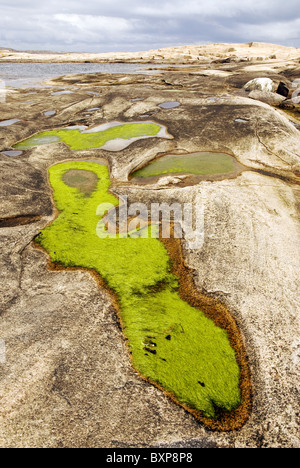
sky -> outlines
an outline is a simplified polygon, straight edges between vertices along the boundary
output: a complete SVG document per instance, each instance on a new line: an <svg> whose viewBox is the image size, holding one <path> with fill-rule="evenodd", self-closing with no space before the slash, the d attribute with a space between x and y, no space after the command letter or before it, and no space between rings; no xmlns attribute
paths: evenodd
<svg viewBox="0 0 300 468"><path fill-rule="evenodd" d="M40 50L80 52L123 52L138 51L184 45L198 45L212 43L268 42L291 46L300 47L300 0L294 0L136 0L0 0L1 23L0 30L0 47L21 50Z"/></svg>

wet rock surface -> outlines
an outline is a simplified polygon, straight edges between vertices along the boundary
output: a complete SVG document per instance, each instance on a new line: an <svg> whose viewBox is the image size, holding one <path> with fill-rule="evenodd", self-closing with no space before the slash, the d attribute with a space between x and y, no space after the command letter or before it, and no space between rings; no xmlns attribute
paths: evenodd
<svg viewBox="0 0 300 468"><path fill-rule="evenodd" d="M298 399L297 384L299 372L299 254L300 160L297 103L292 116L272 102L272 106L252 98L242 87L256 77L269 77L278 86L281 81L290 89L294 80L299 76L299 64L294 56L281 58L278 47L277 59L271 58L259 64L233 60L217 63L227 57L206 56L200 68L158 71L151 75L81 75L62 77L52 81L52 87L8 93L6 103L0 103L0 121L19 119L16 124L0 128L0 338L6 343L6 364L0 364L0 446L8 447L298 447ZM34 247L32 240L55 216L47 172L50 165L67 160L106 160L110 166L114 194L129 196L129 202L181 202L203 203L205 216L205 243L201 250L188 250L183 239L185 261L194 271L194 280L199 291L221 300L235 317L242 333L251 369L254 393L252 416L241 430L230 433L212 433L157 389L141 379L132 368L125 343L111 299L87 271L50 271L47 255ZM135 122L143 115L149 115L151 120L167 127L173 139L153 138L137 141L122 151L86 150L73 152L62 142L29 149L14 159L5 154L18 142L40 132L70 126L90 127L116 121ZM188 184L183 176L164 177L152 185L136 185L128 176L137 168L164 154L201 152L223 152L234 156L246 169L234 178ZM161 109L159 105L165 102L180 102L177 108ZM56 86L73 93L55 95ZM50 118L44 114L53 108L57 113ZM36 92L33 104L27 92Z"/></svg>

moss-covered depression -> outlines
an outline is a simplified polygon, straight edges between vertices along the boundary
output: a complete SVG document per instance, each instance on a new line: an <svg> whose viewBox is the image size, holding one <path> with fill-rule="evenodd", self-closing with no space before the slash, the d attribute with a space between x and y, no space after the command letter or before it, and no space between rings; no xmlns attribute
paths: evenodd
<svg viewBox="0 0 300 468"><path fill-rule="evenodd" d="M77 129L63 129L47 131L39 133L19 143L14 146L15 149L25 150L33 147L61 141L70 147L71 150L81 150L102 148L109 142L117 139L126 140L125 145L120 147L121 149L135 140L148 137L153 137L158 136L162 128L160 125L150 122L144 122L140 123L122 124L115 125L113 122L112 126L103 130L96 131L90 130L83 132Z"/></svg>
<svg viewBox="0 0 300 468"><path fill-rule="evenodd" d="M158 239L121 237L101 239L97 236L96 229L101 217L96 214L98 205L106 202L118 206L118 199L109 192L110 183L108 167L94 163L82 162L69 162L56 165L50 168L50 182L53 188L55 201L59 214L56 220L42 231L36 240L49 254L53 263L61 263L64 267L80 267L94 270L102 277L118 299L120 317L124 333L127 339L134 366L142 376L162 388L184 406L202 412L206 418L216 418L216 408L224 409L230 412L241 404L240 381L240 372L235 353L230 344L227 333L224 329L220 328L200 310L191 306L180 298L178 290L178 278L172 274L168 252L164 246ZM97 176L98 182L92 192L76 188L75 184L84 174L84 170L95 174L87 176L87 181L92 180L92 187Z"/></svg>

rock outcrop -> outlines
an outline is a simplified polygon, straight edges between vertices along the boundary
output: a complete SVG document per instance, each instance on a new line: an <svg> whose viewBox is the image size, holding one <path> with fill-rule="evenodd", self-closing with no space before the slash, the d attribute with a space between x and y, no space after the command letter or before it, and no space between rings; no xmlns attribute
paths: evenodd
<svg viewBox="0 0 300 468"><path fill-rule="evenodd" d="M278 85L282 80L290 90L298 72L298 50L277 46L235 45L216 45L191 48L189 56L204 61L207 73L203 73L203 66L171 71L167 68L152 75L88 75L61 77L36 90L34 105L27 89L8 94L5 103L0 103L0 120L19 119L17 123L0 129L0 279L0 338L6 345L6 362L0 364L0 446L5 447L263 447L299 447L297 382L299 373L299 279L300 225L299 216L300 132L290 119L298 123L296 107L292 116L276 107L285 97L278 94L263 95L256 91L249 95L243 88L246 82L267 75L245 63L210 64L219 52L252 58L267 55L268 78ZM184 261L193 271L194 282L199 292L226 305L241 331L251 370L253 389L253 406L250 418L240 430L227 433L209 431L159 390L140 378L131 365L125 341L119 326L114 302L107 290L99 285L88 270L51 268L48 256L33 243L34 238L55 216L52 192L47 178L50 165L69 160L108 162L110 170L113 194L127 195L129 202L158 203L201 203L204 209L204 244L202 249L192 250L182 241ZM16 143L40 131L60 128L69 125L90 127L113 121L133 122L151 120L166 126L173 139L150 139L137 141L124 150L115 153L103 150L72 151L62 142L32 148L13 159L3 153ZM137 184L129 179L129 173L164 153L190 153L198 151L224 152L234 156L245 169L236 178L190 183L189 177L163 176L156 185ZM167 60L182 60L182 48L159 52ZM56 85L72 89L73 94L53 95ZM167 101L177 101L181 105L172 109L163 109L158 105ZM46 116L45 112L55 109L56 115ZM272 64L276 59L279 68L274 69ZM143 59L155 55L151 50ZM289 105L285 99L279 106Z"/></svg>

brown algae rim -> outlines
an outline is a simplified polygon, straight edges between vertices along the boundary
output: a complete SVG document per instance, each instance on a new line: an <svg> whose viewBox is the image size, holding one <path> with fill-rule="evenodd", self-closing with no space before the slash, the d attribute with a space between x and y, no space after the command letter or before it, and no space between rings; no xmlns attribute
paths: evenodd
<svg viewBox="0 0 300 468"><path fill-rule="evenodd" d="M100 274L93 269L82 267L66 267L58 262L52 262L48 252L33 239L32 244L34 248L43 252L48 258L47 267L51 272L64 271L84 271L89 273L95 280L99 288L107 292L111 298L112 304L117 313L117 322L122 333L122 338L126 345L132 367L137 374L145 381L156 387L175 403L193 416L209 430L223 432L227 432L241 429L246 423L251 415L253 403L253 391L250 367L242 336L236 321L225 305L218 300L197 290L193 278L193 270L187 266L184 258L181 240L173 238L163 239L160 232L159 239L163 244L169 254L172 273L178 277L179 283L179 296L190 305L200 310L218 326L227 332L230 344L234 350L240 371L240 378L241 404L234 410L230 412L215 407L217 418L208 418L201 412L179 401L175 394L167 391L158 383L146 377L135 367L130 349L129 341L126 337L124 331L126 327L123 322L117 294L110 288ZM50 183L48 170L48 184L51 190L51 197L54 218L46 224L43 229L52 224L61 213L56 207L53 195L54 191ZM54 163L49 168L64 162L75 162L79 160L67 160ZM109 188L110 193L114 195Z"/></svg>
<svg viewBox="0 0 300 468"><path fill-rule="evenodd" d="M241 404L234 410L230 412L217 408L216 407L217 419L206 418L201 412L185 407L198 421L202 422L210 429L220 431L231 431L241 429L248 420L252 412L253 400L253 391L251 374L249 362L244 343L243 337L236 320L230 312L227 306L218 299L200 292L195 286L193 270L187 266L183 253L183 248L181 240L173 238L169 239L163 239L159 238L167 250L171 260L172 266L172 271L179 279L179 294L181 298L191 306L200 310L218 326L227 332L230 344L235 352L240 371L240 378Z"/></svg>

